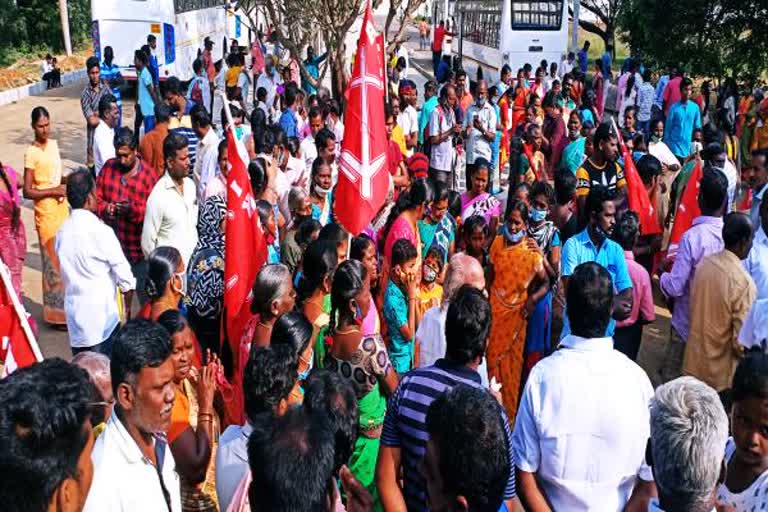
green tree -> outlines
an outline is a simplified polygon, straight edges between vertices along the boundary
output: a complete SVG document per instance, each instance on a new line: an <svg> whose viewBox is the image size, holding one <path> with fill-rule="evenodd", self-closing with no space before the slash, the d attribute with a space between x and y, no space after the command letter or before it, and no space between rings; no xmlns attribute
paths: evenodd
<svg viewBox="0 0 768 512"><path fill-rule="evenodd" d="M720 76L731 74L748 78L757 78L768 66L768 3L764 0L712 0L705 2L698 0L625 0L618 23L626 33L626 40L633 51L648 60L661 64L673 63L683 65L686 70L697 75Z"/></svg>

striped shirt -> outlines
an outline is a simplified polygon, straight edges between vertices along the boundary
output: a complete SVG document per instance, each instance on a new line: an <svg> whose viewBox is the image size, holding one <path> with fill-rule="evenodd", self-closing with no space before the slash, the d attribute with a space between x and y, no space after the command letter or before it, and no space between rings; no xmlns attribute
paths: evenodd
<svg viewBox="0 0 768 512"><path fill-rule="evenodd" d="M191 175L195 165L197 148L199 139L192 127L191 119L189 113L193 105L191 101L187 101L184 115L180 118L175 115L171 117L169 125L169 132L171 133L180 134L186 137L188 142L188 151L190 163L190 175Z"/></svg>
<svg viewBox="0 0 768 512"><path fill-rule="evenodd" d="M102 80L109 84L113 81L121 79L121 75L119 67L113 63L107 66L106 62L102 62L100 69L100 75ZM110 87L112 95L117 99L116 103L120 112L122 112L122 108L121 91L119 86L112 86Z"/></svg>
<svg viewBox="0 0 768 512"><path fill-rule="evenodd" d="M440 359L432 366L415 369L404 376L388 404L380 445L401 449L402 464L404 473L403 494L409 511L428 511L426 481L419 468L425 453L428 436L426 429L426 413L432 402L444 392L459 384L482 387L480 375L475 371L462 365L458 365L445 359ZM511 439L511 432L506 415L501 409L508 443L509 456L512 461L510 475L504 494L504 500L515 497L515 475Z"/></svg>

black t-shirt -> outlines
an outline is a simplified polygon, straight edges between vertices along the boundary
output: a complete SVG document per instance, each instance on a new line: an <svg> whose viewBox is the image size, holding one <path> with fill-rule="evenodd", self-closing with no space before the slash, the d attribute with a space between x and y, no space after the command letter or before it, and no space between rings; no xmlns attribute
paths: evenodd
<svg viewBox="0 0 768 512"><path fill-rule="evenodd" d="M561 245L564 245L567 240L571 237L580 232L577 215L573 214L567 222L563 226L560 230Z"/></svg>

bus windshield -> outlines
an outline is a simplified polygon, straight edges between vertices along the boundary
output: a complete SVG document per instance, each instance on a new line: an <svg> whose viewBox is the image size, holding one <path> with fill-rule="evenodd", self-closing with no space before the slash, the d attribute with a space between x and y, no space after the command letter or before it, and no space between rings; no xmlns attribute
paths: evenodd
<svg viewBox="0 0 768 512"><path fill-rule="evenodd" d="M513 30L561 30L563 11L563 0L537 1L511 0L511 24Z"/></svg>

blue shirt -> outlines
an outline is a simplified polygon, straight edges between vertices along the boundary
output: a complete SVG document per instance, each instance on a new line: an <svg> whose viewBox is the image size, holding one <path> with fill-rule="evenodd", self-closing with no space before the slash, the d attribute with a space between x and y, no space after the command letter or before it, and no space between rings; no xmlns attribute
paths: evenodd
<svg viewBox="0 0 768 512"><path fill-rule="evenodd" d="M666 86L670 79L670 75L664 75L660 77L655 89L655 93L654 104L660 108L664 107L663 106L663 93Z"/></svg>
<svg viewBox="0 0 768 512"><path fill-rule="evenodd" d="M675 156L684 158L690 155L692 148L693 130L701 128L701 119L699 107L694 101L689 100L684 103L679 101L672 105L668 114L665 126L664 141Z"/></svg>
<svg viewBox="0 0 768 512"><path fill-rule="evenodd" d="M109 84L112 80L119 80L121 74L118 66L113 63L107 66L106 62L102 62L100 69L100 73L102 80ZM122 107L120 86L110 87L112 94L116 99L116 103L120 111Z"/></svg>
<svg viewBox="0 0 768 512"><path fill-rule="evenodd" d="M475 387L482 387L480 375L476 371L441 358L432 366L416 369L404 376L388 404L381 439L381 446L400 448L404 478L403 495L409 511L427 512L427 490L426 481L420 469L429 437L426 427L426 411L435 399L443 393L459 384L464 384ZM511 432L504 409L500 407L508 442L511 471L504 493L504 499L512 499L515 495L515 474Z"/></svg>
<svg viewBox="0 0 768 512"><path fill-rule="evenodd" d="M562 277L570 277L579 265L588 262L595 262L607 269L611 276L615 292L620 293L633 286L627 267L623 249L614 241L607 239L597 249L588 233L588 229L585 229L567 240L562 251ZM564 310L563 319L564 323L560 339L571 333L567 314ZM612 336L615 328L615 321L611 318L606 331L606 336Z"/></svg>
<svg viewBox="0 0 768 512"><path fill-rule="evenodd" d="M611 54L607 50L602 57L602 73L606 79L610 76L612 60Z"/></svg>
<svg viewBox="0 0 768 512"><path fill-rule="evenodd" d="M153 82L155 86L159 85L159 66L157 58L154 53L150 52L149 57L149 64L150 72Z"/></svg>
<svg viewBox="0 0 768 512"><path fill-rule="evenodd" d="M304 61L307 72L316 80L319 76L319 70L318 66L325 60L327 56L327 52L320 56L316 57L312 59L307 59ZM310 84L307 80L302 77L302 87L307 94L315 94L317 91L315 87Z"/></svg>
<svg viewBox="0 0 768 512"><path fill-rule="evenodd" d="M582 48L583 49L578 52L578 58L581 72L585 73L587 72L588 62L588 56L586 51Z"/></svg>
<svg viewBox="0 0 768 512"><path fill-rule="evenodd" d="M296 119L296 115L292 108L287 108L281 115L279 122L280 126L283 130L286 137L298 137L297 123Z"/></svg>
<svg viewBox="0 0 768 512"><path fill-rule="evenodd" d="M154 85L151 74L148 68L144 67L138 77L138 101L142 115L145 117L154 117L154 101L149 91L149 87Z"/></svg>
<svg viewBox="0 0 768 512"><path fill-rule="evenodd" d="M391 280L389 280L384 296L384 318L388 327L388 333L390 337L390 349L389 353L391 361L395 370L399 374L403 374L409 371L412 367L414 344L412 339L405 339L399 329L408 323L408 299L396 284Z"/></svg>
<svg viewBox="0 0 768 512"><path fill-rule="evenodd" d="M419 126L418 141L421 145L424 141L424 132L428 125L432 114L438 104L438 99L436 95L426 100L423 105L420 113L418 122Z"/></svg>

